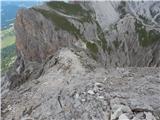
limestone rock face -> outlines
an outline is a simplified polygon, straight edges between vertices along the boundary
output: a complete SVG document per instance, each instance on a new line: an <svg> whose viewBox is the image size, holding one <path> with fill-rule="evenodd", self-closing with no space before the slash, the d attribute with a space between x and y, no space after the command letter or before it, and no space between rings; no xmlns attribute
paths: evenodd
<svg viewBox="0 0 160 120"><path fill-rule="evenodd" d="M45 61L48 56L54 55L57 50L63 47L75 47L85 51L89 53L89 55L106 66L139 66L137 67L146 66L160 66L160 39L159 41L160 29L155 24L151 25L145 22L144 19L140 19L132 7L137 5L137 9L141 8L142 4L134 4L131 2L91 2L69 3L71 4L60 2L50 2L46 4L39 7L28 9L23 9L18 12L15 25L16 37L16 43L18 56L20 56L26 60L40 62ZM146 11L152 7L152 12L158 10L153 5L154 1L147 4L145 10ZM152 17L144 14L146 18ZM72 8L68 10L67 7L71 7ZM62 7L58 7L59 3ZM76 6L78 9L77 11Z"/></svg>
<svg viewBox="0 0 160 120"><path fill-rule="evenodd" d="M159 15L158 2L120 2L109 1L103 2L71 2L67 3L63 2L55 2L51 1L39 6L27 9L21 9L17 14L15 24L16 40L17 58L11 70L2 78L2 120L8 120L12 119L19 120L25 120L29 119L40 120L48 120L52 119L59 120L140 120L159 120L160 118L160 69L160 38Z"/></svg>
<svg viewBox="0 0 160 120"><path fill-rule="evenodd" d="M54 55L55 52L62 47L68 46L69 48L69 41L73 42L75 38L74 37L69 35L68 33L63 30L56 32L55 27L48 19L44 17L39 13L31 9L29 10L25 9L21 9L17 14L15 26L16 34L16 45L18 53L18 56L20 56L24 58L25 60L41 62L47 58L49 56Z"/></svg>
<svg viewBox="0 0 160 120"><path fill-rule="evenodd" d="M2 96L2 119L5 120L15 119L18 120L28 119L39 120L43 119L48 120L52 119L55 120L73 120L71 119L88 120L94 119L99 120L137 120L141 119L148 120L159 120L160 97L160 68L115 68L105 69L99 64L94 61L90 58L86 56L85 59L80 57L86 53L78 52L74 52L69 49L64 48L57 52L60 53L56 55L51 59L48 62L44 67L45 74L36 79L34 79L26 82L19 87L17 87Z"/></svg>
<svg viewBox="0 0 160 120"><path fill-rule="evenodd" d="M154 2L150 2L143 7L143 3L137 4L132 4L135 2L108 2L79 2L75 3L53 2L49 2L37 7L35 7L28 9L21 9L17 14L15 25L16 37L17 59L14 68L16 72L13 76L15 77L9 77L11 81L16 81L13 79L17 79L16 75L20 78L22 78L17 81L26 81L27 79L31 79L38 78L43 72L43 66L50 58L56 54L58 50L65 47L70 48L75 51L84 51L91 58L102 64L105 67L147 67L154 66L156 67L160 65L160 30L156 22L151 24L145 21L148 16L148 19L152 17L147 14L155 12L158 17L157 7ZM137 9L143 10L145 11L150 10L150 12L144 15L146 19L140 16L132 6L137 6ZM14 83L13 86L17 86Z"/></svg>

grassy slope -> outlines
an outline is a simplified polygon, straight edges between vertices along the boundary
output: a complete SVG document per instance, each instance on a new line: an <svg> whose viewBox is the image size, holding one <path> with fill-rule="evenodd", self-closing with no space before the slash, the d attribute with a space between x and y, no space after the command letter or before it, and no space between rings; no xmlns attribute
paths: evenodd
<svg viewBox="0 0 160 120"><path fill-rule="evenodd" d="M2 38L1 45L1 49L5 48L11 45L15 44L15 37L13 28L9 28L1 31Z"/></svg>
<svg viewBox="0 0 160 120"><path fill-rule="evenodd" d="M60 28L67 31L71 34L75 36L77 38L79 38L85 42L87 47L91 53L95 59L98 52L98 48L96 44L95 43L91 43L87 41L83 35L84 34L81 34L79 29L77 28L63 16L60 15L53 11L52 12L50 11L45 10L36 8L32 8L36 11L39 12L44 16L47 18L49 18L57 28ZM70 4L63 2L57 2L51 1L53 2L47 2L47 5L51 8L59 11L65 14L76 16L81 19L76 19L83 24L83 23L87 22L92 23L92 18L90 14L93 11L89 11L83 8L82 8L80 4ZM106 46L106 42L104 36L103 37L101 32L100 34L100 38L104 44L103 46L103 48L105 44Z"/></svg>
<svg viewBox="0 0 160 120"><path fill-rule="evenodd" d="M147 47L158 41L160 41L160 33L158 31L154 30L147 31L145 26L139 21L136 21L135 24L135 28L138 34L140 45L143 47Z"/></svg>
<svg viewBox="0 0 160 120"><path fill-rule="evenodd" d="M47 2L47 5L51 8L62 12L62 13L70 15L77 16L82 19L79 20L82 22L92 22L92 19L90 15L90 12L93 12L91 11L89 11L82 8L80 4L69 4L62 1L49 1L51 2Z"/></svg>
<svg viewBox="0 0 160 120"><path fill-rule="evenodd" d="M2 73L8 70L8 69L14 61L16 57L15 46L15 36L14 32L13 27L6 29L1 31L1 39L2 37L1 44L1 69Z"/></svg>

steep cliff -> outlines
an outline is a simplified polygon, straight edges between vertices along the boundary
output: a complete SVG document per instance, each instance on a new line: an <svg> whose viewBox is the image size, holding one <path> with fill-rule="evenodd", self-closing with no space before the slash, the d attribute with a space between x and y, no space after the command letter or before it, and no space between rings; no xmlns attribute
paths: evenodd
<svg viewBox="0 0 160 120"><path fill-rule="evenodd" d="M21 9L17 14L15 25L16 39L17 59L13 67L4 78L2 82L2 91L5 97L3 101L4 105L3 110L3 117L7 119L15 118L16 119L23 119L27 115L31 116L35 119L76 119L106 119L108 120L113 119L125 120L122 118L127 117L126 120L139 118L137 114L141 113L140 117L148 116L153 119L158 119L159 109L160 107L157 101L159 101L159 84L160 78L159 74L160 58L160 35L159 18L160 16L158 6L160 2L123 2L105 1L103 2L71 2L67 3L63 2L48 2L42 5L28 9ZM21 97L21 91L24 91L20 100L20 104L11 107L18 111L23 111L23 113L19 112L14 116L14 110L9 110L9 115L4 112L9 109L5 106L14 104L17 100L13 100ZM113 108L111 107L115 106L110 103L114 98L118 99L121 98L126 100L126 104L116 103L119 107ZM105 86L102 88L95 88L94 84L97 84L97 80L99 80L98 84L103 83L99 86ZM97 112L92 111L92 107L94 109L102 105ZM131 67L158 67L156 68L133 68ZM52 109L48 109L47 105L52 105ZM38 106L38 112L33 113ZM28 104L33 107L24 107ZM107 106L106 110L101 109L105 106ZM29 101L25 104L25 98ZM120 69L114 67L125 67ZM152 120L146 117L145 117L146 120ZM34 106L34 101L38 105ZM140 101L140 103L134 101L136 100ZM74 90L76 93L71 94ZM33 90L39 90L35 92L35 94ZM31 111L28 115L27 111ZM81 107L78 112L78 107ZM147 84L146 88L143 86ZM81 88L76 86L83 86ZM56 105L58 101L59 106ZM152 73L150 76L147 74ZM151 88L152 90L146 91ZM28 99L32 96L31 100ZM149 96L153 93L153 96ZM44 107L44 110L40 110ZM111 83L106 83L107 81ZM126 113L125 115L121 113ZM144 94L141 100L141 97Z"/></svg>
<svg viewBox="0 0 160 120"><path fill-rule="evenodd" d="M159 41L160 34L160 30L158 26L154 27L151 25L144 23L143 19L136 16L138 12L130 12L133 6L133 3L125 2L82 2L74 4L74 3L53 2L49 2L42 6L35 8L27 9L23 9L18 12L16 21L15 25L16 35L16 44L19 57L20 56L26 60L32 61L43 62L48 56L53 55L59 49L63 47L73 47L78 48L85 51L89 53L91 57L92 57L106 66L120 66L118 67L127 66L160 66L160 52L160 39ZM153 10L153 1L146 11L149 10L151 5ZM145 16L149 18L151 17Z"/></svg>
<svg viewBox="0 0 160 120"><path fill-rule="evenodd" d="M157 8L158 2L117 2L111 1L109 2L73 2L69 3L61 2L48 2L43 5L36 7L28 9L21 9L17 14L15 25L16 37L17 59L14 68L17 71L9 73L9 78L12 84L11 85L14 89L15 83L18 84L14 79L18 79L20 83L28 79L37 78L43 73L43 66L50 57L54 56L58 50L64 47L70 48L75 51L84 51L87 55L95 60L100 63L105 67L141 67L160 66L160 30L158 22L152 20L152 23L146 22L146 19L158 19L159 13ZM141 11L146 11L143 15ZM154 16L152 16L154 12Z"/></svg>

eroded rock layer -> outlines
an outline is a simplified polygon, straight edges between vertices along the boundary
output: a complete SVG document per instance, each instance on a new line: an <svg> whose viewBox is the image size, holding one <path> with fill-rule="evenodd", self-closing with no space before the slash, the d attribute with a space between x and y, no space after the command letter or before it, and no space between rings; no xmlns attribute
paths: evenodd
<svg viewBox="0 0 160 120"><path fill-rule="evenodd" d="M7 120L13 119L16 120L32 119L37 120L48 120L52 119L59 120L143 120L159 120L160 118L160 68L160 43L159 10L158 8L159 2L156 1L152 2L116 2L112 1L98 2L89 2L47 2L40 6L27 9L21 9L17 14L15 25L17 57L13 67L9 71L2 79L2 119Z"/></svg>
<svg viewBox="0 0 160 120"><path fill-rule="evenodd" d="M160 68L115 68L105 69L99 65L94 61L87 57L85 59L81 58L82 53L77 52L75 53L68 49L62 49L57 56L53 57L45 66L45 74L40 77L39 79L35 79L31 81L28 81L19 87L9 92L2 99L2 119L7 120L11 119L18 120L25 120L29 119L38 120L51 120L49 119L58 120L91 120L95 119L98 120L138 120L142 119L145 120L160 120L160 103L159 105L160 98Z"/></svg>

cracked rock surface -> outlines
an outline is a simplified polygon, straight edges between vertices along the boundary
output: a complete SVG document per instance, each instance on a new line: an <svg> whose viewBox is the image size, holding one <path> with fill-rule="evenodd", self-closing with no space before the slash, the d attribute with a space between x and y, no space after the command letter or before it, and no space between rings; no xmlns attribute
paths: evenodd
<svg viewBox="0 0 160 120"><path fill-rule="evenodd" d="M90 58L84 60L80 56L81 53L71 51L70 49L63 49L54 57L44 66L45 72L40 78L28 81L13 90L11 90L2 96L2 120L68 120L160 120L160 96L160 69L158 68L104 68L100 65L94 61L88 62ZM58 62L50 68L50 66L54 63L55 57L57 58ZM91 71L90 67L86 67L86 63L89 66L95 66Z"/></svg>
<svg viewBox="0 0 160 120"><path fill-rule="evenodd" d="M96 1L90 2L86 1L72 2L59 2L51 1L42 5L27 9L22 9L18 11L14 25L16 37L16 46L17 58L13 66L2 78L1 82L2 106L1 108L2 120L160 120L160 38L159 15L160 10L158 1L152 1L148 2L142 1L137 2L133 1L106 1L100 2Z"/></svg>

